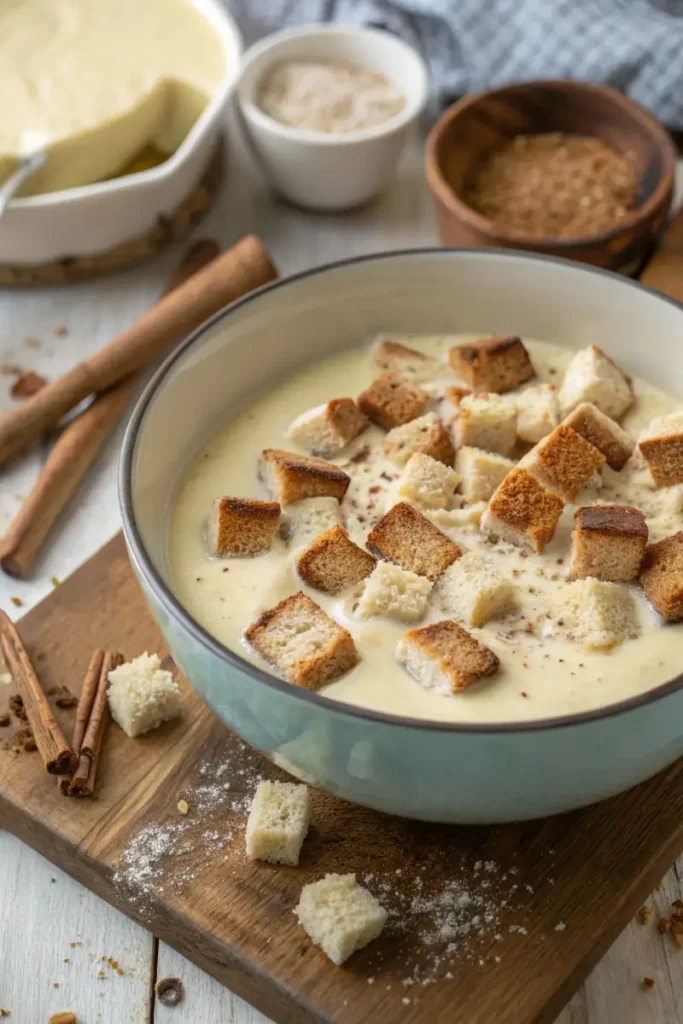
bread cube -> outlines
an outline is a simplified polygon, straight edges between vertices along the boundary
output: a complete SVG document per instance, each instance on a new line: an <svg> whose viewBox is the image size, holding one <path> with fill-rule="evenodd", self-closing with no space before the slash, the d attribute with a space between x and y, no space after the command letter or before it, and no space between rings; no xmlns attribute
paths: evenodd
<svg viewBox="0 0 683 1024"><path fill-rule="evenodd" d="M482 644L452 620L444 620L433 624L411 630L399 641L396 651L396 658L425 689L432 689L444 695L456 693L464 690L482 678L494 674L499 668L499 659L489 648Z"/></svg>
<svg viewBox="0 0 683 1024"><path fill-rule="evenodd" d="M365 619L377 616L382 616L405 622L414 622L423 617L433 585L430 580L415 573L401 568L393 563L380 561L366 581L356 610L359 617Z"/></svg>
<svg viewBox="0 0 683 1024"><path fill-rule="evenodd" d="M178 716L181 709L181 692L171 672L163 669L158 655L145 652L131 661L123 664L109 672L108 703L112 717L130 738L135 738Z"/></svg>
<svg viewBox="0 0 683 1024"><path fill-rule="evenodd" d="M683 530L648 546L640 573L640 582L647 597L654 607L665 620L672 622L683 619Z"/></svg>
<svg viewBox="0 0 683 1024"><path fill-rule="evenodd" d="M646 461L653 479L657 487L668 486L683 482L683 411L654 418L640 437L638 446Z"/></svg>
<svg viewBox="0 0 683 1024"><path fill-rule="evenodd" d="M281 526L281 534L291 547L296 549L308 545L316 536L335 525L343 525L343 520L341 507L337 498L324 496L322 497L305 499L288 505L283 514Z"/></svg>
<svg viewBox="0 0 683 1024"><path fill-rule="evenodd" d="M618 583L601 581L593 578L575 580L565 591L560 615L563 625L568 628L571 638L585 647L593 649L611 649L626 639L636 637L640 630L634 598L629 589Z"/></svg>
<svg viewBox="0 0 683 1024"><path fill-rule="evenodd" d="M387 339L380 342L377 346L374 353L374 362L380 369L393 371L404 377L411 378L416 381L429 381L443 374L443 368L439 361L401 343Z"/></svg>
<svg viewBox="0 0 683 1024"><path fill-rule="evenodd" d="M310 586L325 593L336 594L357 583L372 573L376 563L372 555L351 541L343 527L339 525L335 525L315 538L296 560L297 571L302 580Z"/></svg>
<svg viewBox="0 0 683 1024"><path fill-rule="evenodd" d="M518 336L488 338L454 347L449 350L449 362L456 374L475 391L501 393L514 390L536 374L525 346Z"/></svg>
<svg viewBox="0 0 683 1024"><path fill-rule="evenodd" d="M503 617L515 608L515 593L513 585L498 570L492 561L472 552L467 552L450 566L439 579L435 587L435 597L443 611L468 626L481 627L491 619Z"/></svg>
<svg viewBox="0 0 683 1024"><path fill-rule="evenodd" d="M298 904L294 912L303 930L334 964L341 965L356 951L364 947L379 936L385 924L387 915L378 900L357 882L354 874L328 874L322 879L303 887Z"/></svg>
<svg viewBox="0 0 683 1024"><path fill-rule="evenodd" d="M482 516L480 526L481 532L521 546L529 546L537 553L542 553L553 536L564 507L562 500L555 494L547 490L525 469L514 468L496 490Z"/></svg>
<svg viewBox="0 0 683 1024"><path fill-rule="evenodd" d="M462 555L461 549L421 513L405 502L401 502L388 511L375 525L367 539L367 548L379 556L419 575L434 581L451 564Z"/></svg>
<svg viewBox="0 0 683 1024"><path fill-rule="evenodd" d="M631 455L635 446L635 441L617 422L606 415L594 404L587 402L582 402L564 419L564 424L570 427L601 452L605 457L608 465L615 470L621 470Z"/></svg>
<svg viewBox="0 0 683 1024"><path fill-rule="evenodd" d="M431 400L430 395L415 383L402 377L396 371L387 371L372 382L358 397L358 404L365 415L375 423L387 431L407 423L422 415Z"/></svg>
<svg viewBox="0 0 683 1024"><path fill-rule="evenodd" d="M350 483L350 477L337 466L324 460L276 449L265 449L262 453L260 475L272 495L282 506L306 499L321 496L331 496L341 501Z"/></svg>
<svg viewBox="0 0 683 1024"><path fill-rule="evenodd" d="M246 852L249 859L296 866L299 861L300 851L309 827L311 813L308 787L301 784L261 781L252 800L246 828Z"/></svg>
<svg viewBox="0 0 683 1024"><path fill-rule="evenodd" d="M302 414L293 421L288 430L288 438L313 455L328 458L339 454L347 444L358 436L368 426L368 420L352 398L338 398L316 407Z"/></svg>
<svg viewBox="0 0 683 1024"><path fill-rule="evenodd" d="M456 472L460 475L460 491L467 502L472 503L489 500L495 491L515 465L513 461L501 455L470 446L464 446L458 450L455 463Z"/></svg>
<svg viewBox="0 0 683 1024"><path fill-rule="evenodd" d="M314 690L340 677L357 664L359 657L351 634L325 613L323 609L302 592L297 592L264 613L244 631L244 640L289 681L298 686Z"/></svg>
<svg viewBox="0 0 683 1024"><path fill-rule="evenodd" d="M222 497L214 502L209 524L209 541L211 554L217 557L252 557L267 551L279 528L281 511L279 503L242 498Z"/></svg>
<svg viewBox="0 0 683 1024"><path fill-rule="evenodd" d="M455 456L455 450L447 430L442 421L433 412L427 414L389 431L383 441L383 450L385 455L398 466L404 466L413 453L421 453L452 467Z"/></svg>
<svg viewBox="0 0 683 1024"><path fill-rule="evenodd" d="M450 505L460 478L454 470L425 454L415 453L410 457L396 486L395 493L399 501L407 501L422 508L446 508Z"/></svg>
<svg viewBox="0 0 683 1024"><path fill-rule="evenodd" d="M595 404L606 416L616 420L620 419L632 404L634 399L631 381L612 360L597 346L591 345L575 353L566 371L558 396L561 414L564 417L580 404L586 402Z"/></svg>
<svg viewBox="0 0 683 1024"><path fill-rule="evenodd" d="M534 444L541 440L546 436L557 426L559 409L557 398L557 388L553 385L545 383L532 386L520 393L515 402L517 413L517 435L521 440Z"/></svg>
<svg viewBox="0 0 683 1024"><path fill-rule="evenodd" d="M636 507L600 504L577 509L574 515L575 526L572 535L572 559L570 569L571 575L578 577L593 577L600 580L616 582L627 582L638 578L648 539L648 529L643 513Z"/></svg>
<svg viewBox="0 0 683 1024"><path fill-rule="evenodd" d="M519 465L538 479L541 484L567 502L573 502L581 490L588 482L596 471L605 461L605 456L596 448L570 427L561 424L538 444L520 461Z"/></svg>
<svg viewBox="0 0 683 1024"><path fill-rule="evenodd" d="M517 415L513 405L496 394L481 394L462 397L452 424L456 447L469 446L509 456L516 444Z"/></svg>
<svg viewBox="0 0 683 1024"><path fill-rule="evenodd" d="M463 398L472 394L471 389L459 386L449 386L445 388L443 396L443 401L449 403L449 404L455 412L460 403Z"/></svg>
<svg viewBox="0 0 683 1024"><path fill-rule="evenodd" d="M479 527L482 516L487 504L482 501L463 507L446 510L442 509L428 510L425 514L433 523L443 530L468 528L475 529Z"/></svg>

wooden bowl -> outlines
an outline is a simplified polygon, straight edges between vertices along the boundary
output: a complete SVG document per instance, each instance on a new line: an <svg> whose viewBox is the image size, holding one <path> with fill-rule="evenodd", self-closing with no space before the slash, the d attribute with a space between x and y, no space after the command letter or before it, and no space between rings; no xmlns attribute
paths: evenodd
<svg viewBox="0 0 683 1024"><path fill-rule="evenodd" d="M425 165L427 179L434 198L439 234L443 244L451 246L490 246L519 249L560 256L627 273L634 272L654 248L668 216L672 200L676 159L674 146L663 125L635 103L610 87L559 80L514 85L465 98L447 109L431 130L426 146ZM612 229L581 238L532 237L500 227L465 204L460 195L470 173L491 151L498 148L516 135L554 131L598 137L617 151L628 151L634 154L639 180L638 206Z"/></svg>

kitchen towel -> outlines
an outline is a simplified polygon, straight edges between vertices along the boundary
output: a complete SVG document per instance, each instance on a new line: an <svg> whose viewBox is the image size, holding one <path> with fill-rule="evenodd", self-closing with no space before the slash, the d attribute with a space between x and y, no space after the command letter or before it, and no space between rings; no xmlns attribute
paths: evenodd
<svg viewBox="0 0 683 1024"><path fill-rule="evenodd" d="M421 52L429 65L435 105L442 107L462 95L520 81L543 78L570 78L610 84L626 93L674 129L683 130L683 0L230 0L229 4L249 41L276 29L314 22L377 25L403 37Z"/></svg>

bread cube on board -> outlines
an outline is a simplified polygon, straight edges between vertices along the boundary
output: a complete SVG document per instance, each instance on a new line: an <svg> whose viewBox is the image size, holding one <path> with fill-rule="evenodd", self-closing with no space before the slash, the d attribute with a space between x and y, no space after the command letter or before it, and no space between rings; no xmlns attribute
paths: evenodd
<svg viewBox="0 0 683 1024"><path fill-rule="evenodd" d="M564 424L570 427L601 452L605 457L608 465L615 470L621 470L635 448L635 441L617 422L606 415L594 404L587 402L582 402L564 419Z"/></svg>
<svg viewBox="0 0 683 1024"><path fill-rule="evenodd" d="M445 695L459 692L466 689L480 679L494 674L499 668L499 659L489 648L482 644L456 623L451 620L444 620L434 624L411 630L399 641L396 651L396 658L425 689L433 689Z"/></svg>
<svg viewBox="0 0 683 1024"><path fill-rule="evenodd" d="M545 383L532 386L521 392L515 402L517 413L517 435L521 440L534 444L541 440L546 436L557 426L559 409L557 398L557 386Z"/></svg>
<svg viewBox="0 0 683 1024"><path fill-rule="evenodd" d="M560 612L561 619L574 640L591 649L610 649L627 639L636 637L640 630L634 598L630 590L621 584L587 578L574 581L566 590Z"/></svg>
<svg viewBox="0 0 683 1024"><path fill-rule="evenodd" d="M668 622L683 620L683 530L648 546L643 563L640 576L640 582L647 597L655 608Z"/></svg>
<svg viewBox="0 0 683 1024"><path fill-rule="evenodd" d="M456 471L427 455L415 453L409 459L396 485L395 493L398 499L410 502L421 508L447 508L451 502L460 479Z"/></svg>
<svg viewBox="0 0 683 1024"><path fill-rule="evenodd" d="M456 447L469 446L509 456L515 446L517 435L517 416L514 405L494 393L466 396L460 401L456 414L452 421L452 426Z"/></svg>
<svg viewBox="0 0 683 1024"><path fill-rule="evenodd" d="M258 555L268 550L279 528L281 511L279 503L242 498L222 497L214 501L209 526L209 540L211 553L218 557L250 557Z"/></svg>
<svg viewBox="0 0 683 1024"><path fill-rule="evenodd" d="M460 491L467 502L472 503L489 500L499 485L516 465L513 461L501 455L470 446L464 446L458 450L455 463L456 471L460 477Z"/></svg>
<svg viewBox="0 0 683 1024"><path fill-rule="evenodd" d="M265 449L262 453L260 475L273 497L283 506L309 498L321 496L329 496L341 501L350 483L350 477L337 466L324 460L277 449Z"/></svg>
<svg viewBox="0 0 683 1024"><path fill-rule="evenodd" d="M639 439L638 446L646 461L654 482L658 487L674 485L683 482L683 411L654 418Z"/></svg>
<svg viewBox="0 0 683 1024"><path fill-rule="evenodd" d="M570 427L561 424L538 444L520 461L519 465L538 479L541 484L567 502L573 502L595 472L605 461L605 456L596 448Z"/></svg>
<svg viewBox="0 0 683 1024"><path fill-rule="evenodd" d="M403 466L414 453L421 453L452 467L455 456L455 450L445 425L434 413L428 413L408 423L390 430L383 442L383 450L385 455L398 466Z"/></svg>
<svg viewBox="0 0 683 1024"><path fill-rule="evenodd" d="M600 504L577 509L574 515L575 526L572 535L572 555L570 574L577 577L593 577L600 580L616 582L627 582L638 578L648 539L648 528L643 513L636 507Z"/></svg>
<svg viewBox="0 0 683 1024"><path fill-rule="evenodd" d="M343 524L342 510L339 501L334 497L323 496L323 497L304 499L287 506L282 518L281 532L284 538L292 548L299 548L308 544L318 535L333 526Z"/></svg>
<svg viewBox="0 0 683 1024"><path fill-rule="evenodd" d="M244 640L288 680L298 686L314 690L340 677L357 664L359 657L351 634L325 613L323 609L302 592L297 592L264 613L244 631Z"/></svg>
<svg viewBox="0 0 683 1024"><path fill-rule="evenodd" d="M335 525L315 538L296 560L297 571L302 580L310 586L326 593L335 594L357 583L372 573L376 563L372 555L351 541L343 527L339 525Z"/></svg>
<svg viewBox="0 0 683 1024"><path fill-rule="evenodd" d="M385 924L387 915L378 900L367 890L358 884L354 874L327 874L324 878L303 887L298 904L294 912L303 930L334 964L341 965L356 951L364 947L379 936Z"/></svg>
<svg viewBox="0 0 683 1024"><path fill-rule="evenodd" d="M313 455L328 458L338 454L367 427L369 421L352 398L338 398L316 407L298 416L289 427L288 434L289 439Z"/></svg>
<svg viewBox="0 0 683 1024"><path fill-rule="evenodd" d="M296 866L299 861L300 852L310 824L311 811L308 787L302 784L261 781L252 800L246 830L246 851L249 859Z"/></svg>
<svg viewBox="0 0 683 1024"><path fill-rule="evenodd" d="M368 536L367 543L369 550L383 558L433 581L451 564L462 555L461 549L421 513L405 502L401 502L388 511L376 524Z"/></svg>
<svg viewBox="0 0 683 1024"><path fill-rule="evenodd" d="M620 419L632 404L634 399L632 386L630 380L602 349L593 344L576 353L569 364L558 394L561 415L565 416L583 402L593 403L607 416L616 420Z"/></svg>
<svg viewBox="0 0 683 1024"><path fill-rule="evenodd" d="M503 617L515 608L515 593L513 585L498 570L492 561L472 552L466 552L460 559L451 565L439 579L435 587L435 597L442 610L467 626L482 627L491 619Z"/></svg>
<svg viewBox="0 0 683 1024"><path fill-rule="evenodd" d="M431 400L430 395L415 383L402 377L394 371L387 371L372 382L358 397L358 405L366 416L375 423L387 431L407 423L423 414Z"/></svg>
<svg viewBox="0 0 683 1024"><path fill-rule="evenodd" d="M181 692L171 672L163 669L158 655L145 653L136 658L115 668L109 673L108 702L112 717L130 737L135 738L178 716L181 708Z"/></svg>
<svg viewBox="0 0 683 1024"><path fill-rule="evenodd" d="M377 616L381 616L407 622L415 622L422 618L425 613L433 584L430 580L411 571L406 570L390 562L380 561L366 581L356 609L359 617L365 619Z"/></svg>
<svg viewBox="0 0 683 1024"><path fill-rule="evenodd" d="M514 390L536 374L525 346L518 336L488 338L454 347L449 350L449 362L455 373L475 391L503 393Z"/></svg>
<svg viewBox="0 0 683 1024"><path fill-rule="evenodd" d="M536 553L542 553L554 534L564 506L562 500L555 494L547 490L524 469L514 468L493 495L481 518L480 529L484 533L518 545L531 547Z"/></svg>
<svg viewBox="0 0 683 1024"><path fill-rule="evenodd" d="M418 381L429 381L442 374L444 369L438 361L424 354L401 343L390 340L383 340L376 346L374 354L374 362L380 369L394 371L400 375Z"/></svg>

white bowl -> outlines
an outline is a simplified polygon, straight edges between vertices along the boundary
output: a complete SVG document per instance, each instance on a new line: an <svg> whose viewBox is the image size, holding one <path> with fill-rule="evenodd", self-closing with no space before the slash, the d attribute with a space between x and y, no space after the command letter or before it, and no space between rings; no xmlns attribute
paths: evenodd
<svg viewBox="0 0 683 1024"><path fill-rule="evenodd" d="M426 66L417 52L397 37L381 30L353 27L309 26L275 33L254 46L245 55L236 94L245 132L272 186L294 204L305 208L323 210L342 210L355 207L371 199L384 187L395 167L410 127L424 108L428 92L428 76ZM283 125L262 111L257 104L257 93L266 71L277 62L304 59L345 61L379 73L405 94L406 104L399 113L383 124L364 130L336 135Z"/></svg>
<svg viewBox="0 0 683 1024"><path fill-rule="evenodd" d="M226 76L221 86L179 147L165 163L149 170L84 186L17 199L11 202L2 218L0 230L0 264L16 266L55 262L66 257L83 257L106 252L126 242L145 235L161 217L171 215L202 176L223 125L223 112L237 78L243 44L238 28L219 0L189 0L212 25L223 46L226 60Z"/></svg>

